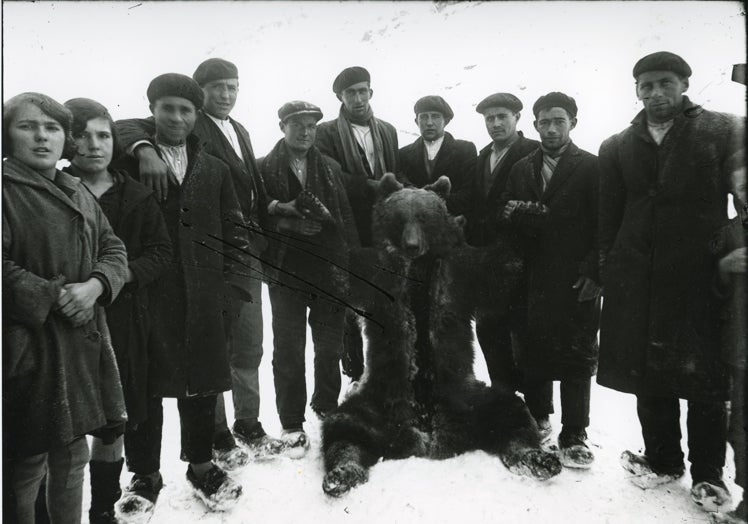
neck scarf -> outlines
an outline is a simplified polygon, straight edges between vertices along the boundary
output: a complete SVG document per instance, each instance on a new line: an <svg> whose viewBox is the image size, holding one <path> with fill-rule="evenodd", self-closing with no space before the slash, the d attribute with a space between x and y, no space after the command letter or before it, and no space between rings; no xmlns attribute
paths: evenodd
<svg viewBox="0 0 748 524"><path fill-rule="evenodd" d="M569 143L567 143L558 150L554 151L550 151L541 145L541 149L543 152L543 162L541 168L541 173L543 181L543 190L545 191L548 185L562 154L565 152L569 145Z"/></svg>
<svg viewBox="0 0 748 524"><path fill-rule="evenodd" d="M395 163L394 158L393 147L385 148L384 137L377 120L374 116L370 107L363 120L354 119L342 104L336 123L343 147L343 162L346 171L352 174L369 178L379 179L387 169L392 169ZM369 126L375 150L376 166L369 166L371 170L367 170L358 148L358 144L352 132L350 123Z"/></svg>

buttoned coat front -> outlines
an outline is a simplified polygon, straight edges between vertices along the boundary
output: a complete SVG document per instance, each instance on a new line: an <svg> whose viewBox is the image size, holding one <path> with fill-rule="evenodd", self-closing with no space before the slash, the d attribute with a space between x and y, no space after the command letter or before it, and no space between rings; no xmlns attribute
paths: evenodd
<svg viewBox="0 0 748 524"><path fill-rule="evenodd" d="M542 185L541 171L543 152L539 149L517 162L510 172L502 201L511 200L538 202L550 209L545 216L523 216L516 212L512 216L511 227L519 231L525 257L527 305L527 322L522 331L517 360L526 376L546 380L557 380L590 376L596 372L598 349L596 337L599 318L599 300L578 301L579 290L572 288L581 275L597 281L597 204L599 171L597 158L571 143L562 155L545 190Z"/></svg>
<svg viewBox="0 0 748 524"><path fill-rule="evenodd" d="M729 115L703 110L685 98L684 106L659 147L649 134L643 110L626 130L608 139L601 145L600 236L604 297L600 336L601 346L599 384L634 394L675 396L688 399L727 398L727 382L720 357L719 304L710 287L716 270L716 259L709 251L710 240L716 231L727 222L727 177L733 166L730 157L742 146L742 123Z"/></svg>

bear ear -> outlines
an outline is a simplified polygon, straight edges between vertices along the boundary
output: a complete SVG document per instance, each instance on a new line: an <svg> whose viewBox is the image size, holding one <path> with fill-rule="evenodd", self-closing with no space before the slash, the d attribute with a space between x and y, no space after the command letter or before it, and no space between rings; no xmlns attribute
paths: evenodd
<svg viewBox="0 0 748 524"><path fill-rule="evenodd" d="M385 173L379 182L378 187L378 192L380 197L383 198L398 190L403 189L404 186L398 181L393 173Z"/></svg>
<svg viewBox="0 0 748 524"><path fill-rule="evenodd" d="M451 183L449 179L445 176L441 176L437 181L431 184L424 186L424 189L432 191L436 193L445 200L449 194L451 189Z"/></svg>

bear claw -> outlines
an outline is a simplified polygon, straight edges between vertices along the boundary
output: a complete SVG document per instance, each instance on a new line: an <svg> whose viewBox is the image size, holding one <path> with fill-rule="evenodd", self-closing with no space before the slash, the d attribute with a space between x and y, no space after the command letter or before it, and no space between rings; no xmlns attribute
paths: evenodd
<svg viewBox="0 0 748 524"><path fill-rule="evenodd" d="M517 463L509 467L510 471L516 474L526 476L532 477L538 480L547 480L559 474L562 470L562 466L560 460L555 454L539 449L530 449L525 452Z"/></svg>
<svg viewBox="0 0 748 524"><path fill-rule="evenodd" d="M322 486L323 490L328 496L339 497L346 493L352 488L367 481L368 477L367 471L364 467L356 463L350 462L337 466L325 474Z"/></svg>

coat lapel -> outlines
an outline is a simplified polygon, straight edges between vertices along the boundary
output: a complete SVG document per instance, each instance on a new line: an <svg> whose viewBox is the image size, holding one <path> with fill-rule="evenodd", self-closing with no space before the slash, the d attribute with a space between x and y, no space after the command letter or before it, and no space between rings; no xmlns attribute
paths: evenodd
<svg viewBox="0 0 748 524"><path fill-rule="evenodd" d="M430 178L430 182L434 182L436 179L435 174L440 172L444 166L448 165L453 152L453 145L454 139L449 133L445 133L443 142L436 156L433 171ZM425 145L422 146L424 150L422 158L424 159L424 165L426 161Z"/></svg>
<svg viewBox="0 0 748 524"><path fill-rule="evenodd" d="M37 188L46 191L79 214L83 215L73 196L81 189L81 182L75 178L68 174L58 170L56 173L56 183L48 179L39 173L12 157L10 157L3 161L3 177L14 182ZM58 187L58 184L63 187Z"/></svg>
<svg viewBox="0 0 748 524"><path fill-rule="evenodd" d="M547 203L555 193L565 182L574 170L581 160L581 155L578 148L571 142L568 148L561 157L559 161L548 185L542 195L541 201ZM542 153L538 153L538 157L542 164ZM540 177L540 171L539 167L537 172Z"/></svg>

